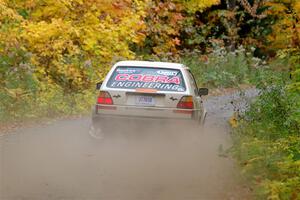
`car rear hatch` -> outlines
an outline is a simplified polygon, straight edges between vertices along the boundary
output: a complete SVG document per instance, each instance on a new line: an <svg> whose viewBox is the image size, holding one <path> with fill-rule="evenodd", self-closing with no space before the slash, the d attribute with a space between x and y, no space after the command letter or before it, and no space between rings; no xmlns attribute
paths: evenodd
<svg viewBox="0 0 300 200"><path fill-rule="evenodd" d="M98 109L98 113L127 116L136 116L160 118L191 118L192 112L187 112L189 110L177 108L179 101L187 95L187 91L186 84L181 71L178 69L166 69L146 67L129 67L123 66L121 67L117 67L110 77L107 81L103 90L109 94L114 104L105 106L101 105L101 109ZM180 112L181 110L185 112Z"/></svg>

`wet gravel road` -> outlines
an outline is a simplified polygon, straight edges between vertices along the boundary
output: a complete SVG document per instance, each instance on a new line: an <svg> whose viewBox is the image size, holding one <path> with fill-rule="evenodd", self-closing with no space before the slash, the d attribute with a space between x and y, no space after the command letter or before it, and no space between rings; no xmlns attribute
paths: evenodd
<svg viewBox="0 0 300 200"><path fill-rule="evenodd" d="M210 97L204 101L208 111L208 116L204 130L195 129L180 123L154 125L146 123L130 127L130 130L121 130L116 127L112 130L112 134L104 140L98 140L91 137L88 133L90 122L89 117L72 120L64 120L55 122L51 124L21 129L9 134L0 136L0 200L41 200L45 199L74 200L166 200L218 200L251 199L249 191L241 179L239 170L233 160L229 157L220 156L220 150L230 147L230 134L227 122L233 111L232 100L237 104L244 104L238 95L227 95L216 97ZM248 95L253 96L253 90Z"/></svg>

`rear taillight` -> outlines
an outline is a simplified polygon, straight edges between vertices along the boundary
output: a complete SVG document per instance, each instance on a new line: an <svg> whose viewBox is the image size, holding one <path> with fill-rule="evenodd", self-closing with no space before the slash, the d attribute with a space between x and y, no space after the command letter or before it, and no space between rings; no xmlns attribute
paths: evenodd
<svg viewBox="0 0 300 200"><path fill-rule="evenodd" d="M109 93L105 91L100 91L100 93L98 97L97 102L98 104L113 105L113 101Z"/></svg>
<svg viewBox="0 0 300 200"><path fill-rule="evenodd" d="M184 96L184 98L183 96L179 102L178 101L177 108L182 109L193 109L194 107L193 97L191 96Z"/></svg>

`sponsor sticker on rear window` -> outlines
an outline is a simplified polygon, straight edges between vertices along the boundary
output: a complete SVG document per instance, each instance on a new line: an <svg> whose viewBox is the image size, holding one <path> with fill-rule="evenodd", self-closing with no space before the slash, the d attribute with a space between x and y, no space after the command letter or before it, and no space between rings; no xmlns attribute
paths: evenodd
<svg viewBox="0 0 300 200"><path fill-rule="evenodd" d="M151 68L147 67L125 67L121 66L123 67L119 67L114 71L107 84L107 87L111 88L134 89L142 88L145 89L155 89L159 91L166 91L183 92L186 90L185 85L182 74L180 70L172 69Z"/></svg>

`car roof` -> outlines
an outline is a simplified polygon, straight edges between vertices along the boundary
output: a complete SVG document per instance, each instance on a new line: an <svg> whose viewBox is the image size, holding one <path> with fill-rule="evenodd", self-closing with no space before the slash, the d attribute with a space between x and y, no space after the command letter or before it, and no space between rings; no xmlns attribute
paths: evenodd
<svg viewBox="0 0 300 200"><path fill-rule="evenodd" d="M120 61L115 64L115 66L126 66L131 67L129 66L144 67L155 67L159 68L174 69L188 69L187 67L182 64L178 63L165 62L145 61Z"/></svg>

